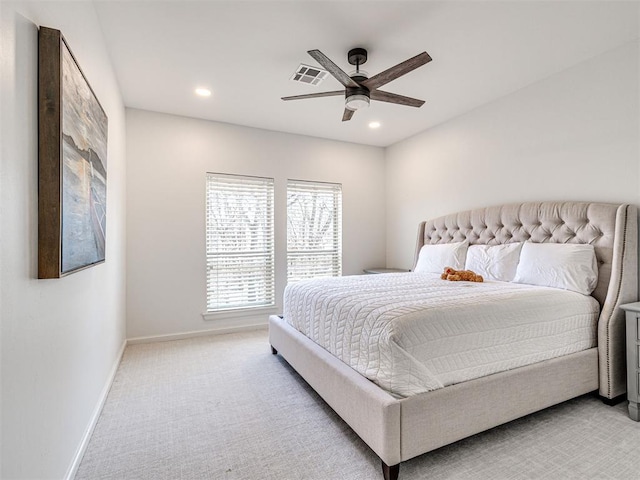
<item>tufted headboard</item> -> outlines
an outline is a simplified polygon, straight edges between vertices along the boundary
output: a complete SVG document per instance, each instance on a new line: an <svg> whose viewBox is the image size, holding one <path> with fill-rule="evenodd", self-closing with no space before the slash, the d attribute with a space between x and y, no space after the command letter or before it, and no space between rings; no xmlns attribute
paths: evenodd
<svg viewBox="0 0 640 480"><path fill-rule="evenodd" d="M467 241L471 244L485 244L492 245L526 241L541 243L586 243L594 245L599 269L598 285L592 294L602 306L598 326L598 340L600 380L600 394L607 398L613 398L626 392L626 380L624 334L624 314L619 308L621 304L636 301L638 297L637 262L637 209L634 205L578 202L531 202L490 207L451 214L420 223L414 266L421 247L425 244L435 244Z"/></svg>

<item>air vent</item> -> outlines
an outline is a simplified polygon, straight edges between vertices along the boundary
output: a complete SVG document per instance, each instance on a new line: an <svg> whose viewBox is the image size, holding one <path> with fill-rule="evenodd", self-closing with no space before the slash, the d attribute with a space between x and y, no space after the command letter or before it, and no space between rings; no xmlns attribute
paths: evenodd
<svg viewBox="0 0 640 480"><path fill-rule="evenodd" d="M324 70L319 68L301 64L293 75L292 74L291 80L294 81L314 85L318 85L328 76L328 72Z"/></svg>

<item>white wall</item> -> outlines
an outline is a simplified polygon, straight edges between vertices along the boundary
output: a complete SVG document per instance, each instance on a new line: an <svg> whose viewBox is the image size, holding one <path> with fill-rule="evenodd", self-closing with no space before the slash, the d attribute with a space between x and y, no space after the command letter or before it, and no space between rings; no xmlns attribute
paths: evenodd
<svg viewBox="0 0 640 480"><path fill-rule="evenodd" d="M129 338L228 328L249 324L266 323L267 315L263 313L256 317L228 318L204 321L201 315L206 309L205 268L205 172L255 175L275 178L276 224L276 288L279 310L286 277L286 184L287 178L342 183L343 190L343 274L360 274L363 268L385 265L385 222L384 151L379 148L281 133L137 110L127 109L127 313Z"/></svg>
<svg viewBox="0 0 640 480"><path fill-rule="evenodd" d="M73 2L2 2L0 6L0 104L0 210L1 374L2 412L1 477L7 479L61 479L69 472L121 350L125 336L125 149L124 108L92 4ZM108 169L108 207L106 263L57 280L37 280L37 28L38 24L62 30L109 118Z"/></svg>
<svg viewBox="0 0 640 480"><path fill-rule="evenodd" d="M596 57L406 140L387 148L387 266L411 268L412 264L418 223L423 220L462 210L511 202L546 200L574 200L640 203L639 46L635 41Z"/></svg>

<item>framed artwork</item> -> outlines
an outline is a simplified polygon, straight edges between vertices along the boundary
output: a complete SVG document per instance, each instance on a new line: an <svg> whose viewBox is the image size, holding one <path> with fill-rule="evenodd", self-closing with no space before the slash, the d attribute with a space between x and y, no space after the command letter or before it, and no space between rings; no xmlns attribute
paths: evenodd
<svg viewBox="0 0 640 480"><path fill-rule="evenodd" d="M39 191L38 214L38 278L58 278L105 261L108 120L106 115L60 31L45 27L39 27L39 86L38 91L39 125Z"/></svg>

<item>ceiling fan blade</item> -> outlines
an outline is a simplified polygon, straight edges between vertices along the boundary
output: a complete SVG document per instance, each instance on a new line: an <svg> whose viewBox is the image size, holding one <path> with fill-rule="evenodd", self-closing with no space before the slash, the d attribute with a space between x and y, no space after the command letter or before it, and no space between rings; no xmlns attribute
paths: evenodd
<svg viewBox="0 0 640 480"><path fill-rule="evenodd" d="M370 99L380 101L414 107L421 107L426 101L383 91L376 90L371 92L370 93Z"/></svg>
<svg viewBox="0 0 640 480"><path fill-rule="evenodd" d="M384 85L399 77L404 75L425 64L433 60L427 52L423 52L407 60L376 75L362 82L362 84L371 90L375 89Z"/></svg>
<svg viewBox="0 0 640 480"><path fill-rule="evenodd" d="M352 117L355 112L355 111L345 108L342 119L343 123L345 121L349 121Z"/></svg>
<svg viewBox="0 0 640 480"><path fill-rule="evenodd" d="M333 91L316 93L293 96L283 97L281 99L286 101L291 100L295 100L313 98L327 97L334 96L344 96L344 90L337 91Z"/></svg>
<svg viewBox="0 0 640 480"><path fill-rule="evenodd" d="M346 87L359 87L360 85L350 78L348 74L346 73L320 51L316 49L306 52L311 56L335 78L342 84Z"/></svg>

